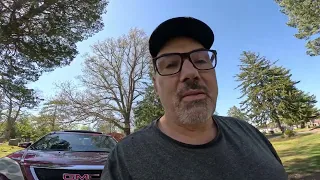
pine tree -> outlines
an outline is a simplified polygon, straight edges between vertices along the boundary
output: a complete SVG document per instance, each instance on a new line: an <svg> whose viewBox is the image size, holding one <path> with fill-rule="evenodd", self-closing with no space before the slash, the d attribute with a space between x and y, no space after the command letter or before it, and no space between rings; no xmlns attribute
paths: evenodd
<svg viewBox="0 0 320 180"><path fill-rule="evenodd" d="M139 102L137 107L134 109L135 121L136 130L140 129L147 125L157 118L161 117L164 113L164 110L161 104L159 97L157 97L157 96L152 85L151 85L146 89L146 93L142 101Z"/></svg>
<svg viewBox="0 0 320 180"><path fill-rule="evenodd" d="M289 107L286 112L282 115L282 117L287 124L291 125L296 124L300 124L303 129L305 127L305 123L311 120L317 116L319 112L319 110L314 106L317 102L315 95L309 95L309 93L306 93L300 90L296 90L293 94L290 95L288 103L287 107Z"/></svg>
<svg viewBox="0 0 320 180"><path fill-rule="evenodd" d="M299 39L304 39L308 41L306 45L307 49L307 54L311 56L315 56L320 55L320 1L318 0L275 0L276 4L277 2L281 8L281 12L287 15L289 19L287 25L294 28L297 28L298 32L295 37Z"/></svg>
<svg viewBox="0 0 320 180"><path fill-rule="evenodd" d="M288 107L288 99L289 95L295 91L295 84L300 83L291 80L291 76L290 71L282 67L277 66L266 58L252 52L243 52L240 59L241 63L240 68L240 73L236 75L237 81L242 82L237 88L241 89L242 96L239 98L245 98L241 103L241 107L245 112L249 118L259 125L265 124L270 121L276 123L283 133L284 130L281 125L281 116L287 111Z"/></svg>
<svg viewBox="0 0 320 180"><path fill-rule="evenodd" d="M249 119L245 113L241 111L241 109L235 106L234 106L230 108L227 113L228 115L228 116L236 118L240 120L249 121Z"/></svg>

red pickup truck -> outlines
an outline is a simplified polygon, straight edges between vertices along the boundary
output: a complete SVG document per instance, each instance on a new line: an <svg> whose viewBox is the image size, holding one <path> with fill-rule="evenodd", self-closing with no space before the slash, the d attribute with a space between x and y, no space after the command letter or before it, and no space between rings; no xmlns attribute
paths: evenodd
<svg viewBox="0 0 320 180"><path fill-rule="evenodd" d="M0 176L4 176L9 179L22 180L24 179L29 180L55 180L59 179L68 180L99 180L109 153L115 146L117 142L112 136L92 131L59 131L57 132L52 132L46 135L34 143L24 149L11 154L4 158L0 159Z"/></svg>

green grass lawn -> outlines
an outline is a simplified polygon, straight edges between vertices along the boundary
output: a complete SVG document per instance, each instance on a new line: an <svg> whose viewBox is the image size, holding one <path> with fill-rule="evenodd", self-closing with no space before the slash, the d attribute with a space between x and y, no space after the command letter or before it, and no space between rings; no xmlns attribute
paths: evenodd
<svg viewBox="0 0 320 180"><path fill-rule="evenodd" d="M10 146L6 143L2 144L0 146L0 158L4 157L12 153L13 152L23 149L24 148L22 148L15 146Z"/></svg>
<svg viewBox="0 0 320 180"><path fill-rule="evenodd" d="M320 133L308 133L306 132L302 134L299 134L295 137L287 139L277 138L269 140L274 146L278 153L286 169L289 174L299 174L304 176L308 176L317 174L317 178L320 173Z"/></svg>

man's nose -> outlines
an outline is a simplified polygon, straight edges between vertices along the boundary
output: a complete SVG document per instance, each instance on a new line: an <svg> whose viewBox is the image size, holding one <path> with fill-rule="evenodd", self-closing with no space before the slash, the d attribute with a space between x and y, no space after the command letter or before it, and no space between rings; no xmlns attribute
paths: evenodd
<svg viewBox="0 0 320 180"><path fill-rule="evenodd" d="M182 68L180 74L180 81L183 82L189 79L195 79L199 78L199 73L198 71L193 65L190 61L189 59L185 59L183 63Z"/></svg>

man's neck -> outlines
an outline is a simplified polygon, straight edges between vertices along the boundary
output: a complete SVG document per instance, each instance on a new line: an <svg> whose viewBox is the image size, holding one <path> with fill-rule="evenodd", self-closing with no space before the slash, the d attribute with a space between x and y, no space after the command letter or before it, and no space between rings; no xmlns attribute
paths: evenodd
<svg viewBox="0 0 320 180"><path fill-rule="evenodd" d="M212 119L213 118L210 118L206 121L203 123L201 123L193 125L186 125L179 123L175 120L172 120L164 116L160 118L158 125L159 129L164 133L170 137L176 140L186 144L198 145L205 144L209 142L214 139L217 133L217 129L216 125Z"/></svg>

